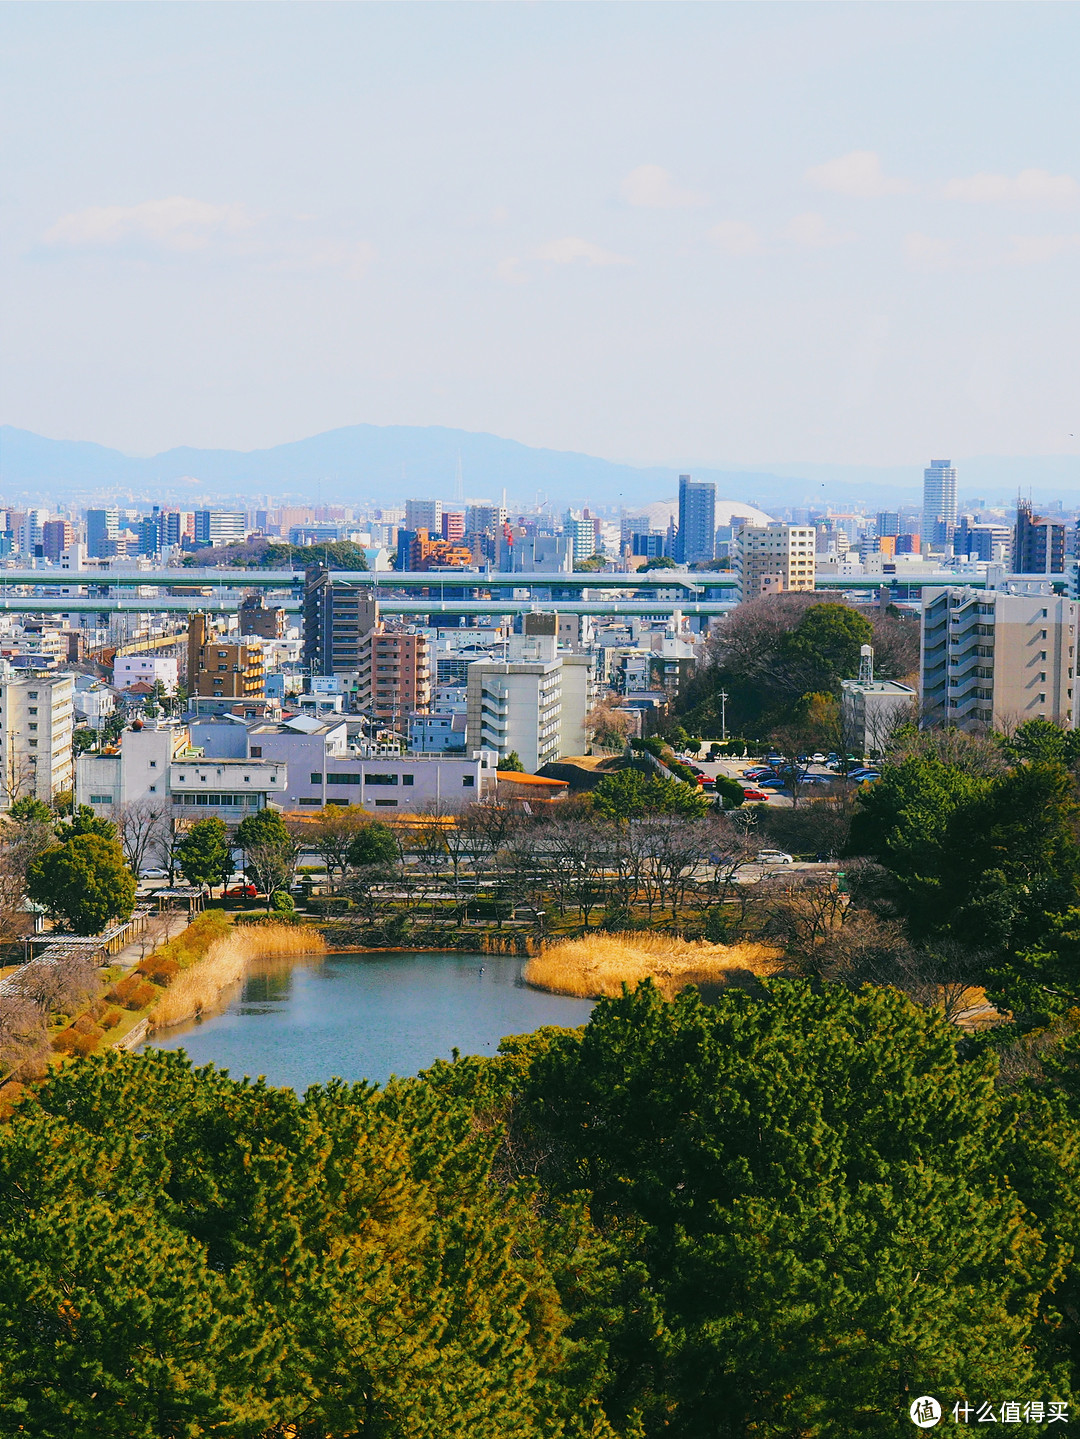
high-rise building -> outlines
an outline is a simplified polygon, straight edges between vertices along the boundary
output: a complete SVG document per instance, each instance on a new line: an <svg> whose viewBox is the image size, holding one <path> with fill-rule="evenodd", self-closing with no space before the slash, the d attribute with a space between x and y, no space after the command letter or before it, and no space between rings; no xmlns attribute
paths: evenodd
<svg viewBox="0 0 1080 1439"><path fill-rule="evenodd" d="M34 676L0 681L0 804L6 809L21 798L36 798L48 804L58 793L71 788L73 777L72 745L74 684L71 676Z"/></svg>
<svg viewBox="0 0 1080 1439"><path fill-rule="evenodd" d="M242 542L247 534L246 514L242 512L234 512L208 509L194 512L194 538L197 545L221 545Z"/></svg>
<svg viewBox="0 0 1080 1439"><path fill-rule="evenodd" d="M485 534L494 537L505 523L507 518L506 506L497 506L489 503L471 504L466 507L466 521L465 534Z"/></svg>
<svg viewBox="0 0 1080 1439"><path fill-rule="evenodd" d="M924 494L923 503L922 538L934 546L945 546L951 543L957 516L957 472L949 460L934 460L924 471Z"/></svg>
<svg viewBox="0 0 1080 1439"><path fill-rule="evenodd" d="M575 562L589 559L595 553L596 541L595 527L592 518L580 518L569 514L564 524L564 534L573 540L573 558Z"/></svg>
<svg viewBox="0 0 1080 1439"><path fill-rule="evenodd" d="M408 499L405 505L405 528L415 532L423 527L429 534L440 535L442 531L442 501L427 499Z"/></svg>
<svg viewBox="0 0 1080 1439"><path fill-rule="evenodd" d="M430 663L428 642L424 636L403 628L388 628L380 624L366 635L361 645L361 666L357 676L355 696L358 709L403 731L407 728L409 714L426 710L430 703Z"/></svg>
<svg viewBox="0 0 1080 1439"><path fill-rule="evenodd" d="M1016 524L1014 529L1011 560L1014 572L1021 574L1047 574L1064 573L1066 529L1064 523L1052 521L1034 514L1029 500L1018 499Z"/></svg>
<svg viewBox="0 0 1080 1439"><path fill-rule="evenodd" d="M445 510L442 515L442 527L441 531L443 540L452 543L460 543L465 534L465 510Z"/></svg>
<svg viewBox="0 0 1080 1439"><path fill-rule="evenodd" d="M373 595L356 587L333 582L330 571L320 566L307 570L304 598L304 660L313 675L355 675L363 668L364 641L378 624L378 607Z"/></svg>
<svg viewBox="0 0 1080 1439"><path fill-rule="evenodd" d="M1012 726L1037 717L1069 729L1073 727L1078 603L1050 594L1028 594L951 587L923 589L922 650L921 656L923 724L949 724L962 728Z"/></svg>
<svg viewBox="0 0 1080 1439"><path fill-rule="evenodd" d="M104 557L111 553L115 553L115 549L110 550L110 541L114 545L119 533L119 511L115 508L109 509L87 509L86 514L86 545L87 555L91 557Z"/></svg>
<svg viewBox="0 0 1080 1439"><path fill-rule="evenodd" d="M772 522L764 526L744 526L738 533L735 563L742 600L754 599L764 594L814 590L816 577L816 560L815 556L817 533L814 527L790 525L782 522Z"/></svg>
<svg viewBox="0 0 1080 1439"><path fill-rule="evenodd" d="M263 698L265 691L265 669L261 647L257 644L238 644L226 639L219 639L212 634L205 613L189 614L186 687L192 698L249 700Z"/></svg>
<svg viewBox="0 0 1080 1439"><path fill-rule="evenodd" d="M69 521L61 519L52 519L46 521L42 527L42 545L44 556L55 563L59 561L61 554L75 543L75 529Z"/></svg>
<svg viewBox="0 0 1080 1439"><path fill-rule="evenodd" d="M899 512L878 512L876 522L877 534L881 537L897 537L902 533Z"/></svg>
<svg viewBox="0 0 1080 1439"><path fill-rule="evenodd" d="M690 475L679 475L679 515L675 557L677 561L688 564L700 561L711 561L715 556L715 485L711 482L693 480Z"/></svg>

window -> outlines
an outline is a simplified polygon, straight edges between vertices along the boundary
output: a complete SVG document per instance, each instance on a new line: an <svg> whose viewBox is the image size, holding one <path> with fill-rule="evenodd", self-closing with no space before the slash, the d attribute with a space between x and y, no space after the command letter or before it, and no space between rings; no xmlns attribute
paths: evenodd
<svg viewBox="0 0 1080 1439"><path fill-rule="evenodd" d="M341 774L327 773L326 780L328 784L335 784L358 785L362 782L362 776L359 774Z"/></svg>
<svg viewBox="0 0 1080 1439"><path fill-rule="evenodd" d="M315 797L299 797L299 804L302 806L318 806L321 802L319 798Z"/></svg>
<svg viewBox="0 0 1080 1439"><path fill-rule="evenodd" d="M31 692L28 692L28 698L36 700L39 696L39 692L35 691Z"/></svg>
<svg viewBox="0 0 1080 1439"><path fill-rule="evenodd" d="M395 799L376 799L374 804L378 807L396 807L399 802Z"/></svg>
<svg viewBox="0 0 1080 1439"><path fill-rule="evenodd" d="M226 664L221 664L217 666L218 671L227 671L228 667ZM219 682L218 680L214 682Z"/></svg>
<svg viewBox="0 0 1080 1439"><path fill-rule="evenodd" d="M33 748L37 747L38 741L35 739L31 739L29 742L29 747Z"/></svg>
<svg viewBox="0 0 1080 1439"><path fill-rule="evenodd" d="M318 772L310 772L309 777L309 782L314 785L315 784L322 784L322 773Z"/></svg>
<svg viewBox="0 0 1080 1439"><path fill-rule="evenodd" d="M108 794L104 795L96 794L92 794L89 796L91 805L103 805L112 803L112 796Z"/></svg>
<svg viewBox="0 0 1080 1439"><path fill-rule="evenodd" d="M149 768L157 768L157 760L149 760Z"/></svg>
<svg viewBox="0 0 1080 1439"><path fill-rule="evenodd" d="M37 722L30 722L27 728L31 731L37 731L38 727Z"/></svg>
<svg viewBox="0 0 1080 1439"><path fill-rule="evenodd" d="M261 746L253 746L250 747L250 758L261 758L263 752Z"/></svg>
<svg viewBox="0 0 1080 1439"><path fill-rule="evenodd" d="M33 706L28 707L28 714L33 715L38 715L38 708Z"/></svg>
<svg viewBox="0 0 1080 1439"><path fill-rule="evenodd" d="M397 774L365 774L364 779L368 785L377 786L386 786L391 785L395 786L399 783Z"/></svg>
<svg viewBox="0 0 1080 1439"><path fill-rule="evenodd" d="M475 777L472 775L467 775L463 777L462 782L463 787L475 787Z"/></svg>
<svg viewBox="0 0 1080 1439"><path fill-rule="evenodd" d="M414 782L414 776L410 774L406 774L402 776L402 782L403 786L413 786Z"/></svg>

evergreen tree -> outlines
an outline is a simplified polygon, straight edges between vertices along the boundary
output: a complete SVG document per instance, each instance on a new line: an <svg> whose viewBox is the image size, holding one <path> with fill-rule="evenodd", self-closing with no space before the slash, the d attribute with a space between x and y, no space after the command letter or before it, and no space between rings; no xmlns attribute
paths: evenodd
<svg viewBox="0 0 1080 1439"><path fill-rule="evenodd" d="M30 866L27 873L27 894L42 905L51 916L64 922L75 934L88 935L100 933L110 922L128 919L135 908L136 880L127 866L119 842L97 834L78 834L44 851Z"/></svg>
<svg viewBox="0 0 1080 1439"><path fill-rule="evenodd" d="M217 815L193 823L177 847L177 857L181 871L189 884L199 886L205 885L212 889L215 884L224 885L232 871L232 855L225 824Z"/></svg>

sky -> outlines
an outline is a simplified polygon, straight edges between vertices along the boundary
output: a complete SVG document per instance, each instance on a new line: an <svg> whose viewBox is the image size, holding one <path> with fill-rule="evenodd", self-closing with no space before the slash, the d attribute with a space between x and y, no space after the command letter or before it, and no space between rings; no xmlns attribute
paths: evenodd
<svg viewBox="0 0 1080 1439"><path fill-rule="evenodd" d="M0 7L0 324L0 420L59 439L89 439L140 455L179 445L257 449L351 423L448 425L640 464L747 466L773 463L924 464L930 457L1080 454L1080 7L1068 4L294 3L6 4Z"/></svg>

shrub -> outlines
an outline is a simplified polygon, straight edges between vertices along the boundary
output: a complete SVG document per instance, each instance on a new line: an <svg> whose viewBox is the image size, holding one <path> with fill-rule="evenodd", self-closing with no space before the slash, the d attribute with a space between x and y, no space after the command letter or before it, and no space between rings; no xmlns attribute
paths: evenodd
<svg viewBox="0 0 1080 1439"><path fill-rule="evenodd" d="M295 904L291 895L285 891L279 891L273 895L271 903L271 908L273 912L287 914L292 913L295 909Z"/></svg>
<svg viewBox="0 0 1080 1439"><path fill-rule="evenodd" d="M158 996L158 992L154 985L146 981L138 983L129 993L125 1001L125 1008L131 1011L136 1011L145 1007L155 1001Z"/></svg>
<svg viewBox="0 0 1080 1439"><path fill-rule="evenodd" d="M103 1031L96 1027L92 1030L78 1035L71 1047L72 1054L85 1057L93 1053L104 1036Z"/></svg>
<svg viewBox="0 0 1080 1439"><path fill-rule="evenodd" d="M104 1016L101 1021L102 1028L105 1030L110 1030L116 1027L120 1023L121 1017L120 1011L116 1009L110 1009Z"/></svg>
<svg viewBox="0 0 1080 1439"><path fill-rule="evenodd" d="M132 994L141 982L139 976L133 973L127 975L108 991L106 997L111 1002L117 1004L126 1004Z"/></svg>
<svg viewBox="0 0 1080 1439"><path fill-rule="evenodd" d="M90 1014L84 1014L74 1022L71 1027L80 1033L86 1033L91 1031L96 1027L94 1017Z"/></svg>
<svg viewBox="0 0 1080 1439"><path fill-rule="evenodd" d="M176 958L160 953L149 956L137 966L136 973L144 975L148 979L163 987L167 987L173 978L180 973L181 967L179 962Z"/></svg>

